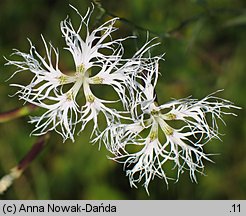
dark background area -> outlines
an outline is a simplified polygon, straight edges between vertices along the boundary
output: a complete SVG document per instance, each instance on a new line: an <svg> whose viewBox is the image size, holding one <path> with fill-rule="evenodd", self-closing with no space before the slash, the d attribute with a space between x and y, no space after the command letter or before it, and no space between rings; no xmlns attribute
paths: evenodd
<svg viewBox="0 0 246 216"><path fill-rule="evenodd" d="M150 183L150 197L139 183L139 189L131 188L121 165L107 159L108 153L103 146L99 152L98 145L91 145L89 138L91 124L87 127L85 131L76 137L76 142L67 141L63 143L61 137L53 132L47 146L40 155L25 172L0 199L246 199L246 119L245 115L246 47L246 14L245 1L222 0L218 1L206 0L189 0L179 1L163 0L126 0L120 1L110 0L100 1L108 13L100 23L110 18L112 14L123 18L116 24L120 29L114 34L115 38L130 35L137 35L139 40L130 40L125 42L125 56L129 57L144 43L148 30L151 37L158 37L161 45L152 49L152 55L165 53L165 61L160 64L160 76L157 88L159 102L164 103L173 98L182 98L191 95L196 98L200 99L219 89L225 89L217 95L231 101L244 109L234 111L239 117L225 116L226 126L221 124L222 142L215 140L206 145L205 152L219 155L211 156L215 163L206 162L205 170L206 176L197 175L199 184L192 183L189 178L189 173L183 173L178 183L170 182L168 190L163 180L157 178ZM29 49L28 37L33 42L40 52L45 53L41 38L41 34L56 47L60 49L60 68L65 71L73 68L72 58L68 52L62 50L65 45L59 27L60 23L68 14L76 25L80 20L69 4L75 6L83 15L91 4L89 0L50 1L46 0L0 0L0 113L19 107L23 105L23 101L19 101L17 97L8 97L17 90L8 84L12 83L27 83L30 78L30 73L21 73L9 81L5 82L12 74L15 68L3 66L6 62L2 56L10 58L13 47L27 53ZM26 153L37 138L29 135L34 126L27 123L30 117L26 116L0 125L0 176L4 176ZM92 26L100 10L96 9L91 21ZM106 96L108 91L104 91L99 93Z"/></svg>

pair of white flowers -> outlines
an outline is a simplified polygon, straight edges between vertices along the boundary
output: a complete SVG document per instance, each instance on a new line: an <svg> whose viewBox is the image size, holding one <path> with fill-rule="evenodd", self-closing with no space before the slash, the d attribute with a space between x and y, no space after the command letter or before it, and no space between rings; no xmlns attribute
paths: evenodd
<svg viewBox="0 0 246 216"><path fill-rule="evenodd" d="M45 110L40 116L32 117L30 122L35 124L34 135L41 135L54 130L63 136L64 141L69 138L74 141L75 134L83 131L86 125L92 121L94 125L92 132L94 142L103 143L112 154L111 159L124 164L124 168L129 177L131 186L136 186L136 183L142 182L147 191L149 183L155 176L162 178L168 183L168 172L166 164L171 161L177 170L177 181L181 172L189 170L191 179L196 181L196 172L203 173L203 160L210 160L207 154L203 152L203 145L213 138L219 138L217 119L222 120L222 114L234 114L223 111L224 108L237 108L228 101L219 98L212 94L201 100L197 100L189 98L175 100L159 106L156 97L155 88L157 83L159 70L158 65L163 56L151 57L150 49L158 44L153 44L151 40L146 42L140 50L127 60L123 56L124 52L123 41L128 38L112 39L112 33L117 30L114 26L117 18L112 19L93 30L89 30L89 22L93 8L88 10L84 17L80 15L77 9L73 8L81 18L80 26L75 30L70 19L66 18L60 25L62 34L65 40L67 50L71 53L75 64L74 72L65 75L59 68L59 52L42 37L46 53L46 58L42 57L31 42L30 53L24 53L17 50L13 54L22 57L21 61L8 60L7 65L15 65L18 69L14 74L21 72L28 71L34 75L29 85L11 84L21 89L17 93L20 98ZM111 86L118 96L118 100L104 100L92 90L94 85ZM102 118L98 115L104 116L105 128L100 128ZM80 32L85 27L86 37L81 37ZM170 122L174 122L175 126L171 126ZM123 107L119 111L117 107Z"/></svg>

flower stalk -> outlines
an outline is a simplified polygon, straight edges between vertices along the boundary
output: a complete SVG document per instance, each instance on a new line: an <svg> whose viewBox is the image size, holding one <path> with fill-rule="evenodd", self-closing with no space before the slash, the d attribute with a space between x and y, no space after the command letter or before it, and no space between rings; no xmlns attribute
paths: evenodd
<svg viewBox="0 0 246 216"><path fill-rule="evenodd" d="M12 184L14 180L18 179L33 160L39 155L46 145L49 138L49 134L46 134L46 135L39 137L37 141L35 142L30 150L23 158L18 164L18 165L10 169L10 173L4 176L0 179L0 194L3 194Z"/></svg>
<svg viewBox="0 0 246 216"><path fill-rule="evenodd" d="M0 123L4 123L15 119L18 118L28 115L37 108L35 105L30 104L25 106L24 106L20 108L17 108L13 110L1 113L0 114Z"/></svg>

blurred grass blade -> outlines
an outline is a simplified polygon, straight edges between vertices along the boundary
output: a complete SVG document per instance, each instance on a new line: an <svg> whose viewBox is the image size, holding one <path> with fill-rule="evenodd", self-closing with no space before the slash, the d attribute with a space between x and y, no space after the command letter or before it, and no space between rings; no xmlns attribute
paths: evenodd
<svg viewBox="0 0 246 216"><path fill-rule="evenodd" d="M19 163L19 164L10 170L10 173L4 176L0 179L0 194L3 194L12 184L14 180L20 177L23 172L28 166L39 154L42 150L46 144L48 139L49 139L49 134L46 134L38 139L34 144L30 150L23 158Z"/></svg>
<svg viewBox="0 0 246 216"><path fill-rule="evenodd" d="M223 26L224 27L231 27L235 26L244 25L246 24L246 13L245 13L241 15L229 20L230 21L225 22Z"/></svg>
<svg viewBox="0 0 246 216"><path fill-rule="evenodd" d="M32 104L24 106L20 108L19 108L9 111L1 113L0 114L0 123L8 122L9 121L20 117L25 116L31 113L36 107L35 105L30 105Z"/></svg>

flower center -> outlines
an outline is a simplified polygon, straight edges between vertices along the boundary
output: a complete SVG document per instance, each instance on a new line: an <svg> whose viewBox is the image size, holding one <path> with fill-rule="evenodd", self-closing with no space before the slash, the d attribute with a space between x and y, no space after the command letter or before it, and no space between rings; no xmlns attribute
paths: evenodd
<svg viewBox="0 0 246 216"><path fill-rule="evenodd" d="M76 67L76 72L82 74L86 73L85 72L85 68L83 64L79 65Z"/></svg>
<svg viewBox="0 0 246 216"><path fill-rule="evenodd" d="M152 132L151 130L149 137L151 142L152 141L154 140L157 139L158 135L157 130L153 130Z"/></svg>
<svg viewBox="0 0 246 216"><path fill-rule="evenodd" d="M66 76L60 75L62 76L58 77L59 83L62 85L67 83L67 79L68 80Z"/></svg>
<svg viewBox="0 0 246 216"><path fill-rule="evenodd" d="M155 116L159 114L160 112L158 110L152 109L151 111L151 115Z"/></svg>
<svg viewBox="0 0 246 216"><path fill-rule="evenodd" d="M97 77L93 77L92 80L93 84L102 84L104 79L100 77L96 76Z"/></svg>
<svg viewBox="0 0 246 216"><path fill-rule="evenodd" d="M73 96L71 92L68 92L66 95L66 100L68 101L72 101L73 100Z"/></svg>
<svg viewBox="0 0 246 216"><path fill-rule="evenodd" d="M174 129L165 122L162 118L158 118L157 120L162 130L165 134L166 136L170 136L173 135Z"/></svg>
<svg viewBox="0 0 246 216"><path fill-rule="evenodd" d="M175 114L171 113L166 113L168 114L164 114L163 116L165 120L175 120L177 116Z"/></svg>
<svg viewBox="0 0 246 216"><path fill-rule="evenodd" d="M86 102L93 103L95 101L95 97L92 95L87 95L86 100L88 101Z"/></svg>

